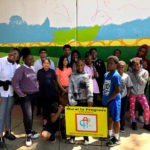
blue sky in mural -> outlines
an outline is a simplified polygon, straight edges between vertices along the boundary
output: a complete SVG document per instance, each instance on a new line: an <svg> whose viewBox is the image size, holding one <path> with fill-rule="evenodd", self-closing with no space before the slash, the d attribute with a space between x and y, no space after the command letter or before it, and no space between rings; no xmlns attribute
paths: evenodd
<svg viewBox="0 0 150 150"><path fill-rule="evenodd" d="M29 25L19 16L12 16L10 19L9 24L4 23L0 23L0 43L10 43L29 42L50 42L55 38L53 34L54 31L58 30L68 30L71 28L58 28L50 27L50 21L47 17L45 20L42 25ZM150 37L150 29L149 31L150 23L150 18L146 18L148 19L140 20L136 20L125 23L118 25L112 24L104 26L101 26L99 31L96 36L94 40L104 40L123 39L132 39ZM86 28L87 27L82 27L82 29ZM81 27L77 27L80 28L81 30Z"/></svg>

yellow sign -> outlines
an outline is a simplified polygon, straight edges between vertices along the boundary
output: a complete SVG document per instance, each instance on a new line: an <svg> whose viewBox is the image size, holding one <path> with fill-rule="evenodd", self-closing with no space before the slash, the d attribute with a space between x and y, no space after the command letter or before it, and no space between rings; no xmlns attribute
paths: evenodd
<svg viewBox="0 0 150 150"><path fill-rule="evenodd" d="M107 115L107 108L103 107L86 107L70 106L66 106L65 109L66 127L66 133L67 135L80 136L85 136L102 137L107 137L108 133Z"/></svg>

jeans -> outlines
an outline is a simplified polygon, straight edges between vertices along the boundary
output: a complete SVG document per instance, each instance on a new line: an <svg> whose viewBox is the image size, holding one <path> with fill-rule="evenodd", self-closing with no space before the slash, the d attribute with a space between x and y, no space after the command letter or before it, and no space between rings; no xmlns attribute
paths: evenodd
<svg viewBox="0 0 150 150"><path fill-rule="evenodd" d="M21 98L20 103L21 103L21 107L23 114L23 118L24 126L26 134L30 134L32 130L33 120L33 115L34 107L36 103L37 97L37 93L33 93L35 94L29 94L25 97Z"/></svg>
<svg viewBox="0 0 150 150"><path fill-rule="evenodd" d="M0 104L0 135L2 135L3 131L3 130L4 124L6 129L11 129L11 114L14 102L14 97L10 96L12 97L1 97L2 100Z"/></svg>
<svg viewBox="0 0 150 150"><path fill-rule="evenodd" d="M126 113L128 99L126 95L125 98L124 96L121 100L121 107L120 120L120 128L124 128L125 124L125 111Z"/></svg>

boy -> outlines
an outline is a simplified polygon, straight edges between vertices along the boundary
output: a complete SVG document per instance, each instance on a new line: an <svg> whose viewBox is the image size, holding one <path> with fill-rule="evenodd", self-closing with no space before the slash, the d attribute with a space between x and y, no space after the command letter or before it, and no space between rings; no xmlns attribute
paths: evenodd
<svg viewBox="0 0 150 150"><path fill-rule="evenodd" d="M55 133L59 130L61 130L61 134L63 139L66 139L64 120L64 118L60 118L60 116L63 110L63 106L61 105L57 106L59 105L57 103L53 103L51 106L51 109L50 116L46 125L45 125L41 134L41 138L44 140L50 140L51 142L55 142ZM61 121L58 120L61 119Z"/></svg>
<svg viewBox="0 0 150 150"><path fill-rule="evenodd" d="M103 94L102 101L104 105L104 106L108 106L109 112L109 123L108 121L109 127L109 132L110 140L105 144L108 146L112 146L116 144L118 144L119 140L120 121L120 117L121 101L121 94L119 93L120 91L121 77L117 70L116 71L119 60L116 56L111 56L107 58L107 68L108 72L105 74L104 79ZM111 135L113 135L112 130L113 129L114 131L114 136Z"/></svg>
<svg viewBox="0 0 150 150"><path fill-rule="evenodd" d="M124 72L126 68L126 63L123 61L119 61L118 65L118 69L117 67L119 73L121 76L121 107L120 122L120 126L121 126L120 128L121 132L124 132L125 120L125 115L127 103L130 93L131 87L132 87L132 83L130 78L128 74L124 73Z"/></svg>
<svg viewBox="0 0 150 150"><path fill-rule="evenodd" d="M70 105L83 106L92 106L93 104L93 84L92 79L89 74L85 73L84 70L84 62L82 60L78 60L77 65L77 72L71 75L70 79L68 97L69 95L69 103ZM86 136L84 136L84 143L85 145L89 143L89 138ZM70 139L70 143L75 143L75 137L72 136Z"/></svg>

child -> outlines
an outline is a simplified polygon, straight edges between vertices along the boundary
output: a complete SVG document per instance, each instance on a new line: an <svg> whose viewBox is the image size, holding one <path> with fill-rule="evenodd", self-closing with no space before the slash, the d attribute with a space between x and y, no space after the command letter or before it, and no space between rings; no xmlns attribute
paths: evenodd
<svg viewBox="0 0 150 150"><path fill-rule="evenodd" d="M13 107L14 103L13 88L11 84L12 79L17 68L17 64L16 61L17 61L19 57L19 53L18 48L12 48L8 54L8 55L9 56L0 58L0 149L6 147L4 137L10 140L15 140L16 138L11 132L11 114ZM3 137L3 127L5 127L5 134Z"/></svg>
<svg viewBox="0 0 150 150"><path fill-rule="evenodd" d="M141 58L142 60L142 67L148 71L150 74L150 61L146 58L148 54L149 49L148 45L144 44L145 45L141 45L138 50L136 56L137 57ZM140 122L144 123L143 112L142 106L140 105L138 105L138 113ZM145 91L145 94L148 88L148 82L145 87L144 93Z"/></svg>
<svg viewBox="0 0 150 150"><path fill-rule="evenodd" d="M72 69L72 70L75 74L76 70L76 64L78 60L78 58L79 60L81 56L80 55L80 54L78 50L73 50L71 53L71 61L70 65Z"/></svg>
<svg viewBox="0 0 150 150"><path fill-rule="evenodd" d="M109 141L105 144L108 146L112 146L116 144L119 144L119 140L120 122L120 118L121 100L120 88L121 82L121 77L117 70L116 71L119 60L118 57L114 56L111 56L107 58L107 68L108 72L106 73L104 77L104 81L103 94L102 101L104 105L104 106L108 106L109 114L109 123L108 121L109 127L109 136L111 137ZM111 135L113 135L112 130L113 129L114 131L114 136Z"/></svg>
<svg viewBox="0 0 150 150"><path fill-rule="evenodd" d="M59 60L58 67L56 70L57 81L60 89L60 103L62 106L66 106L68 103L68 90L69 82L69 78L72 73L72 69L69 67L69 63L67 57L68 56L61 56Z"/></svg>
<svg viewBox="0 0 150 150"><path fill-rule="evenodd" d="M120 122L120 126L121 126L120 128L121 132L124 132L125 120L125 115L127 103L130 93L131 87L132 87L132 83L130 78L128 74L124 73L124 72L126 68L126 63L123 61L119 61L118 66L118 71L121 76L121 107Z"/></svg>
<svg viewBox="0 0 150 150"><path fill-rule="evenodd" d="M114 56L118 57L118 60L120 58L121 54L121 50L117 49L115 49L113 53Z"/></svg>
<svg viewBox="0 0 150 150"><path fill-rule="evenodd" d="M98 77L96 78L99 88L100 94L101 99L102 97L103 89L104 75L106 72L106 70L104 62L102 59L97 58L97 49L95 48L91 48L89 51L92 56L93 62L94 68L95 66L97 73L98 71ZM100 105L101 104L97 105L100 106Z"/></svg>
<svg viewBox="0 0 150 150"><path fill-rule="evenodd" d="M49 114L50 108L52 103L56 101L57 103L57 100L56 95L57 95L55 86L56 76L55 71L52 69L50 69L50 60L47 58L45 58L42 63L43 64L43 68L38 71L37 74L37 79L39 83L39 91L40 97L42 97L43 116L43 125L46 125L47 121L48 117L49 119Z"/></svg>
<svg viewBox="0 0 150 150"><path fill-rule="evenodd" d="M92 106L93 104L93 87L92 78L88 74L84 72L84 62L82 60L78 60L77 65L77 72L71 75L70 80L69 87L69 91L68 95L69 99L69 103L70 105L83 106ZM87 136L84 136L84 144L88 144L89 140ZM75 137L72 136L70 139L70 143L75 143Z"/></svg>
<svg viewBox="0 0 150 150"><path fill-rule="evenodd" d="M141 67L142 63L140 58L136 57L131 60L131 68L129 72L128 70L128 73L130 77L133 84L133 87L131 88L130 101L130 113L132 121L132 128L133 130L137 130L137 126L135 116L135 106L136 98L142 106L142 107L144 111L144 124L143 128L150 131L149 116L149 107L146 96L145 97L144 90L148 80L149 75L148 71L144 69Z"/></svg>
<svg viewBox="0 0 150 150"><path fill-rule="evenodd" d="M55 142L55 133L59 130L61 130L61 134L63 139L65 139L66 138L65 133L64 118L62 119L60 117L62 110L63 112L63 108L60 104L58 107L58 103L53 103L51 106L50 110L49 117L48 121L44 127L42 132L41 134L41 138L44 140L50 140L51 142ZM60 118L61 120L59 120Z"/></svg>
<svg viewBox="0 0 150 150"><path fill-rule="evenodd" d="M40 135L36 132L32 130L33 120L33 112L35 104L37 100L37 97L38 87L36 74L32 66L34 61L33 58L32 54L30 53L30 49L28 48L23 48L22 51L23 58L24 64L19 67L16 71L14 76L12 80L12 84L13 86L15 91L20 98L21 107L23 114L23 119L25 131L27 136L26 137L26 146L31 146L32 144L32 139L38 138L39 136Z"/></svg>
<svg viewBox="0 0 150 150"><path fill-rule="evenodd" d="M99 94L100 93L98 85L96 78L99 76L97 70L96 72L96 68L93 66L92 57L90 53L86 56L85 62L86 64L84 67L84 72L89 74L91 77L93 81L93 93L94 99L93 97L94 105L95 106L99 106L97 99L97 97Z"/></svg>

